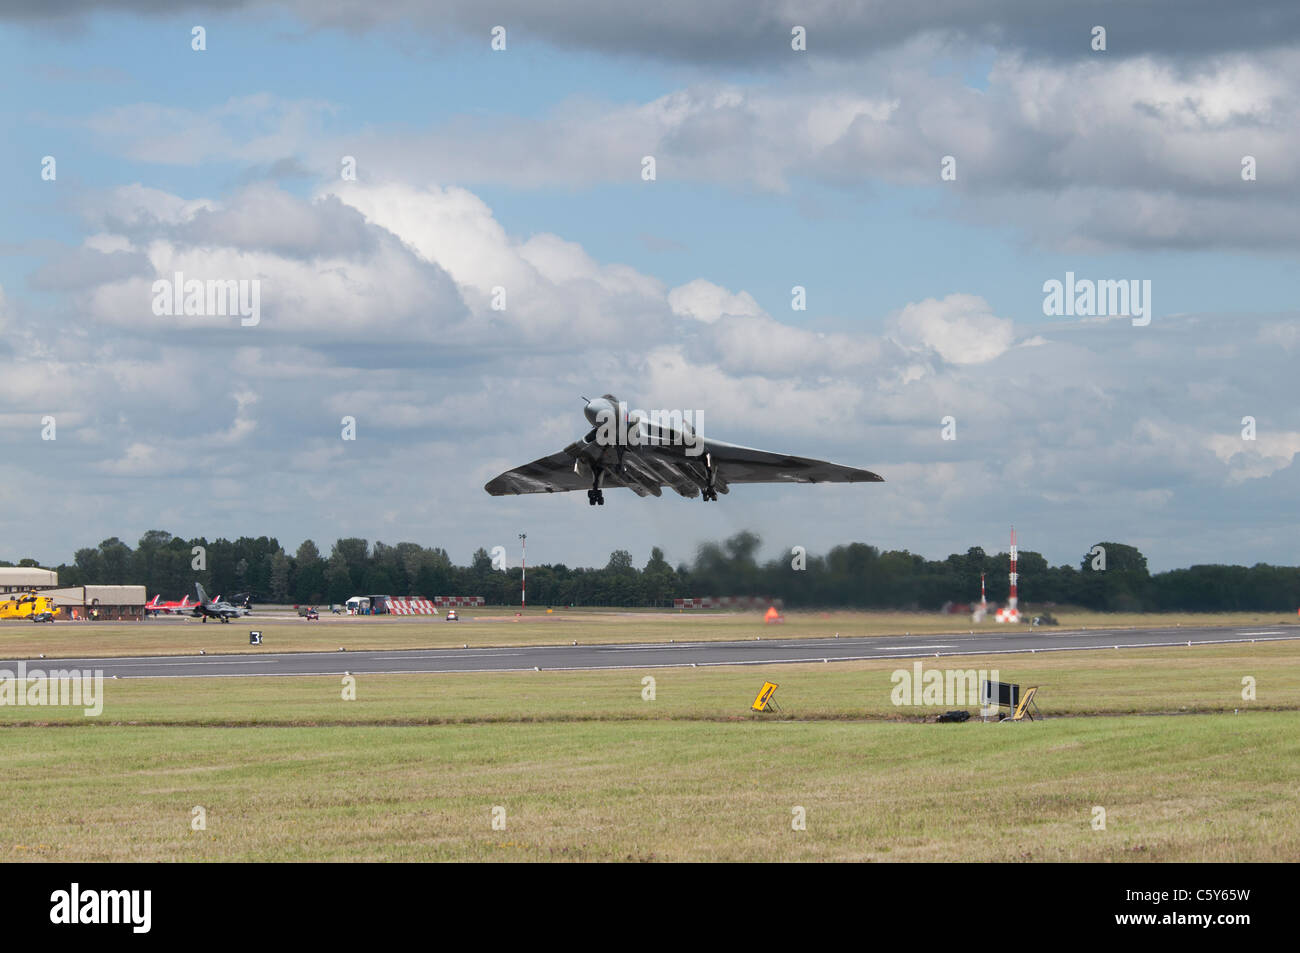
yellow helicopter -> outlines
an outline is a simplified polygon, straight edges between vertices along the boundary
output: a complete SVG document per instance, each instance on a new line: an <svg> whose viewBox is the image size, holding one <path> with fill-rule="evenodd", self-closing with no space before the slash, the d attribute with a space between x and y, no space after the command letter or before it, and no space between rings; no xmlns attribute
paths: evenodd
<svg viewBox="0 0 1300 953"><path fill-rule="evenodd" d="M52 597L38 595L37 591L33 590L16 598L0 601L0 619L27 619L34 622L53 622L61 610L55 606Z"/></svg>

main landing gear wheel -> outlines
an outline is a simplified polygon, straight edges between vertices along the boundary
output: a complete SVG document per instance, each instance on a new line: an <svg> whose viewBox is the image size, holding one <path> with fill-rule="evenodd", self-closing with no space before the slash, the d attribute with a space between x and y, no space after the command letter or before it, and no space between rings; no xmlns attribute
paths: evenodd
<svg viewBox="0 0 1300 953"><path fill-rule="evenodd" d="M711 459L711 453L705 457L705 470L707 479L705 484L701 487L702 493L702 498L704 502L716 502L718 498L714 483L715 471Z"/></svg>
<svg viewBox="0 0 1300 953"><path fill-rule="evenodd" d="M588 490L588 497L589 505L604 505L603 491L599 489Z"/></svg>

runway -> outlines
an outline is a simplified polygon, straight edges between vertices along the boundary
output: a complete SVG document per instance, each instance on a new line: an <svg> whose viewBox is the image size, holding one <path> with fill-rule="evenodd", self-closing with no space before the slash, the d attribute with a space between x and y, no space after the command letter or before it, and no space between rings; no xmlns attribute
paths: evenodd
<svg viewBox="0 0 1300 953"><path fill-rule="evenodd" d="M139 678L290 676L361 674L444 673L562 670L568 671L662 667L826 663L861 660L1089 650L1114 650L1230 643L1300 640L1300 630L1287 627L1181 627L1157 629L1100 629L1055 631L1024 626L969 634L818 639L763 639L744 641L524 646L489 648L480 647L316 653L262 653L178 656L22 660L27 669L89 669L102 671L105 677ZM16 672L18 660L0 661L0 668Z"/></svg>

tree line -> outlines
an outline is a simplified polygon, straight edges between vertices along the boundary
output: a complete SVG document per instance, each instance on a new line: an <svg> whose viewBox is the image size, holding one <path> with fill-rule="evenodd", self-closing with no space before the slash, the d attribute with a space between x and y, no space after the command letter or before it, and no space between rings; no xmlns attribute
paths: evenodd
<svg viewBox="0 0 1300 953"><path fill-rule="evenodd" d="M613 552L604 568L571 568L561 563L528 566L527 588L530 605L669 606L679 597L750 595L782 598L787 606L937 610L948 604L978 603L981 573L985 576L989 602L1005 603L1008 593L1008 553L989 554L977 546L939 561L857 542L836 546L823 555L794 553L761 562L759 535L746 531L699 547L691 562L671 566L657 546L640 568L626 549ZM352 595L435 596L482 596L492 606L520 604L520 569L516 564L500 569L484 547L476 550L468 566L455 565L444 548L346 538L335 541L326 555L309 539L290 554L273 538L185 539L152 529L133 547L115 537L76 552L72 563L55 566L61 585L144 584L149 594L179 599L201 581L208 593L232 598L248 592L255 603L340 604ZM1017 554L1021 606L1070 605L1106 611L1178 610L1185 611L1259 610L1295 612L1300 605L1300 568L1259 564L1249 567L1214 564L1150 574L1145 556L1132 545L1103 541L1090 548L1077 565L1050 566L1040 553L1022 550ZM16 565L37 567L35 559L21 559Z"/></svg>

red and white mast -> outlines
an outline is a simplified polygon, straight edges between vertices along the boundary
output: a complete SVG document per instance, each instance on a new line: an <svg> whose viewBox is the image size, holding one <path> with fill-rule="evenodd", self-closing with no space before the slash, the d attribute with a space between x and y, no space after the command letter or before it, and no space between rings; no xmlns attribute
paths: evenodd
<svg viewBox="0 0 1300 953"><path fill-rule="evenodd" d="M1011 613L1016 613L1018 602L1017 586L1018 582L1017 563L1017 547L1014 526L1011 526L1010 558L1010 589L1008 603L1008 608Z"/></svg>
<svg viewBox="0 0 1300 953"><path fill-rule="evenodd" d="M1009 579L1010 585L1008 601L1006 606L997 610L994 618L999 622L1019 622L1018 599L1018 575L1017 568L1018 554L1014 526L1011 527L1010 558L1010 572Z"/></svg>

